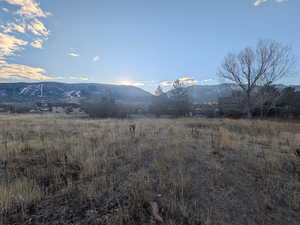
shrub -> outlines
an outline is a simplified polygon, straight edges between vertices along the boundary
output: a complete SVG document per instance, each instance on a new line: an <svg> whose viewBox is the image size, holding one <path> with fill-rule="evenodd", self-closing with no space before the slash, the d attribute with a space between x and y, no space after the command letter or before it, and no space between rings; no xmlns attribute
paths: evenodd
<svg viewBox="0 0 300 225"><path fill-rule="evenodd" d="M127 111L125 106L120 104L116 103L114 99L110 98L103 98L100 100L90 100L82 102L82 108L90 117L95 118L123 118L127 117Z"/></svg>

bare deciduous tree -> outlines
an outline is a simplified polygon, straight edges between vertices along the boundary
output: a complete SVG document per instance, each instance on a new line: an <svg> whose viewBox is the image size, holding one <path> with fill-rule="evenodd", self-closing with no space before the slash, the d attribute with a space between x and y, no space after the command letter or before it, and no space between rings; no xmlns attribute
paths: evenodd
<svg viewBox="0 0 300 225"><path fill-rule="evenodd" d="M234 82L243 90L246 98L246 110L248 117L251 117L251 97L254 89L258 86L270 85L291 73L295 63L295 59L291 52L291 48L287 46L284 46L277 42L269 40L260 40L257 44L256 48L252 48L248 47L241 51L238 55L234 54L228 54L225 58L223 63L219 71L221 77Z"/></svg>

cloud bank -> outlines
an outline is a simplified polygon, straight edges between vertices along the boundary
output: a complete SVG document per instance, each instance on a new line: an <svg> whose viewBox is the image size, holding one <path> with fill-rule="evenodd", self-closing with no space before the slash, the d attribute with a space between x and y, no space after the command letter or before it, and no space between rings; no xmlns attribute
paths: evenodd
<svg viewBox="0 0 300 225"><path fill-rule="evenodd" d="M22 50L24 45L27 45L28 42L25 41L4 33L0 33L0 60L2 57L2 59L8 56L14 55L15 52L18 51Z"/></svg>
<svg viewBox="0 0 300 225"><path fill-rule="evenodd" d="M24 65L16 64L10 64L5 61L0 61L0 78L6 78L4 79L12 78L19 79L17 78L22 78L38 80L49 80L52 79L48 76L44 75L45 71L43 68L38 68Z"/></svg>
<svg viewBox="0 0 300 225"><path fill-rule="evenodd" d="M47 40L50 33L40 18L45 18L52 14L41 9L39 4L34 0L3 0L5 3L17 6L17 11L12 12L6 8L2 8L3 11L12 15L12 20L0 25L0 78L6 78L4 79L15 78L13 79L23 78L37 80L47 80L51 79L49 76L45 75L46 69L19 64L12 64L8 62L10 56L15 56L17 52L24 50L25 47L29 45L40 50L43 46L43 42ZM22 35L26 38L26 41L19 36ZM14 35L18 33L18 38Z"/></svg>
<svg viewBox="0 0 300 225"><path fill-rule="evenodd" d="M20 8L16 13L27 18L44 17L51 15L50 13L46 12L43 11L40 7L38 3L33 0L3 0L10 4L19 6Z"/></svg>

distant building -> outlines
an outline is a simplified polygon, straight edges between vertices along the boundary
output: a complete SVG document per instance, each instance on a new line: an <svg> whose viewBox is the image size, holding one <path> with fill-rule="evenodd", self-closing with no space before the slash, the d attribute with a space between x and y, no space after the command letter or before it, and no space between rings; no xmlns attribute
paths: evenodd
<svg viewBox="0 0 300 225"><path fill-rule="evenodd" d="M51 112L57 114L83 114L85 113L81 108L79 104L73 103L57 103L55 104L50 104Z"/></svg>
<svg viewBox="0 0 300 225"><path fill-rule="evenodd" d="M31 112L34 113L45 113L64 114L85 114L85 113L81 108L79 104L73 103L51 103L41 102L36 104L36 109L32 109Z"/></svg>

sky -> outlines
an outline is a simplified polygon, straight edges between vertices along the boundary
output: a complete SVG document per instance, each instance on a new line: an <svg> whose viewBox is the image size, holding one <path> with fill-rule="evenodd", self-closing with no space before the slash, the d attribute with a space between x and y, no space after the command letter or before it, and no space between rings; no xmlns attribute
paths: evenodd
<svg viewBox="0 0 300 225"><path fill-rule="evenodd" d="M158 85L168 88L174 80L180 79L188 85L195 84L203 85L216 84L221 82L216 74L224 56L231 52L237 52L248 46L254 46L259 39L271 39L292 47L294 54L300 59L300 0L211 0L207 1L191 0L182 1L176 0L55 0L0 0L0 82L22 82L53 81L75 83L104 83L137 86L149 91L153 92ZM297 74L280 81L285 84L300 84L300 78Z"/></svg>

